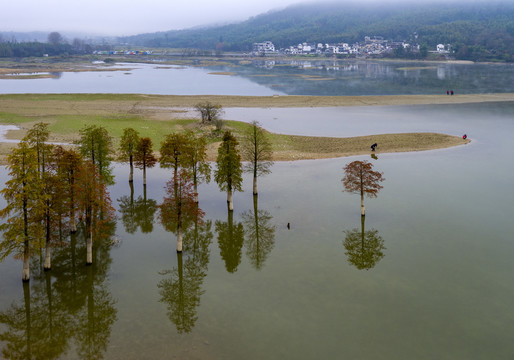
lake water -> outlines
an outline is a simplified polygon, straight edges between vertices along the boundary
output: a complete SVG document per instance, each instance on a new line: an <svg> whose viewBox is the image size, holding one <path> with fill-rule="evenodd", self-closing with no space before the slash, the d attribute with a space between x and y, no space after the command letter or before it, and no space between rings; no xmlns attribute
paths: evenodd
<svg viewBox="0 0 514 360"><path fill-rule="evenodd" d="M514 66L507 64L490 65L485 64L425 63L401 62L344 61L280 61L230 62L224 61L223 65L189 66L161 66L157 64L117 64L116 67L126 67L127 71L64 72L53 78L29 79L0 79L0 94L5 93L132 93L186 95L199 95L203 94L267 96L272 95L365 95L424 94L445 94L447 90L454 90L456 94L514 92ZM232 75L219 75L221 73Z"/></svg>
<svg viewBox="0 0 514 360"><path fill-rule="evenodd" d="M347 158L275 163L272 174L259 179L257 220L249 175L244 178L244 192L234 194L235 209L232 218L226 210L226 196L213 183L200 185L200 206L205 213L205 224L189 231L182 257L175 254L176 236L162 227L153 206L162 202L165 182L171 178L170 170L151 168L145 198L140 171L136 173L132 199L126 165L115 165L116 185L109 190L119 216L110 242L100 241L95 244L95 265L85 268L84 237L79 233L65 250L55 251L52 272L42 273L35 258L30 286L24 288L21 281L21 262L9 258L0 264L0 347L5 358L25 358L28 350L45 358L68 359L160 359L508 359L514 355L514 278L514 224L511 219L514 173L508 153L514 128L514 102L506 103L307 109L227 109L227 117L260 122L275 132L340 136L350 136L389 132L434 131L458 135L467 133L473 142L464 146L428 152L385 154ZM377 199L365 199L367 217L361 222L359 196L342 192L343 166L356 159L371 161L386 179ZM0 168L0 184L8 179L5 168ZM255 237L256 219L260 237ZM366 243L361 246L363 227Z"/></svg>

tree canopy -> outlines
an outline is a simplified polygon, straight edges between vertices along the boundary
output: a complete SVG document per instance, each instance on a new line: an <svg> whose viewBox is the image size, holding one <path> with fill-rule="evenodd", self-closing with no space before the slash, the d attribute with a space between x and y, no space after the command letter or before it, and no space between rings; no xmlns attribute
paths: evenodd
<svg viewBox="0 0 514 360"><path fill-rule="evenodd" d="M273 164L272 157L273 152L270 140L264 130L260 127L258 122L254 121L248 129L244 132L241 144L242 144L242 159L247 162L244 167L244 171L253 174L254 183L253 186L253 194L257 196L257 177L271 173L271 168Z"/></svg>
<svg viewBox="0 0 514 360"><path fill-rule="evenodd" d="M123 130L123 134L120 141L119 149L119 153L118 160L122 162L128 162L130 166L129 182L133 182L133 173L134 157L137 147L139 143L139 133L132 128L126 128Z"/></svg>
<svg viewBox="0 0 514 360"><path fill-rule="evenodd" d="M80 138L77 142L81 155L86 159L91 160L93 164L97 167L99 173L102 177L106 184L110 185L114 184L114 176L112 173L111 162L113 158L114 151L111 137L105 127L93 125L87 126L80 130Z"/></svg>
<svg viewBox="0 0 514 360"><path fill-rule="evenodd" d="M7 206L0 211L0 217L7 218L6 222L0 226L4 240L0 242L0 261L12 253L19 258L23 257L23 268L22 279L27 282L30 278L29 261L32 252L37 252L41 245L39 241L44 233L41 221L43 216L45 198L42 183L37 170L37 154L34 148L29 147L26 142L21 142L11 153L8 157L8 168L11 179L7 181L1 192L7 202Z"/></svg>
<svg viewBox="0 0 514 360"><path fill-rule="evenodd" d="M241 157L238 148L238 141L230 131L226 131L224 134L222 143L218 149L218 154L216 162L217 166L214 177L221 191L227 191L227 201L229 206L229 210L233 210L232 195L232 191L242 191L242 168Z"/></svg>
<svg viewBox="0 0 514 360"><path fill-rule="evenodd" d="M356 193L361 195L361 215L365 216L364 203L364 197L365 195L371 198L377 197L378 191L383 188L379 183L385 180L382 176L382 173L372 170L373 164L366 161L353 161L345 166L344 169L345 175L342 180L344 187L344 191L352 193Z"/></svg>

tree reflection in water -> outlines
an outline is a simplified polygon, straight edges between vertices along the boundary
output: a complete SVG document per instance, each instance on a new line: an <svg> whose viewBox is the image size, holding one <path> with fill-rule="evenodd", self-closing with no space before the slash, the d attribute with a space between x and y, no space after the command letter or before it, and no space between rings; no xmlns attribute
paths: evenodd
<svg viewBox="0 0 514 360"><path fill-rule="evenodd" d="M51 271L44 272L39 271L30 283L23 283L23 300L13 304L5 311L0 313L0 323L5 325L6 331L0 334L0 341L6 342L1 355L7 359L55 359L74 355L66 354L72 349L76 349L80 359L102 359L108 345L112 326L116 320L115 302L108 290L106 280L111 262L110 251L112 244L110 237L114 230L114 223L112 223L107 234L95 240L97 244L93 249L94 263L90 266L84 266L86 233L83 226L79 228L79 232L71 236L69 246L55 250L54 265ZM41 269L38 263L33 265L35 269Z"/></svg>
<svg viewBox="0 0 514 360"><path fill-rule="evenodd" d="M246 239L245 240L246 254L255 269L259 270L262 268L267 257L274 247L275 233L276 226L271 224L273 217L268 211L262 210L258 210L258 196L254 194L253 199L254 209L243 213L242 217Z"/></svg>
<svg viewBox="0 0 514 360"><path fill-rule="evenodd" d="M141 195L134 201L134 190L133 183L130 181L130 196L123 196L117 200L122 221L126 232L132 234L136 232L139 226L142 233L151 233L153 230L154 219L157 208L157 204L155 200L151 199L147 199L146 185L143 186L143 198Z"/></svg>
<svg viewBox="0 0 514 360"><path fill-rule="evenodd" d="M200 297L205 291L201 288L203 281L207 274L210 253L209 248L213 238L212 229L212 221L202 221L203 212L197 211L198 215L194 221L194 225L187 230L184 235L184 246L182 252L177 252L177 266L172 269L160 272L160 275L165 276L158 284L161 297L160 301L167 304L167 314L170 319L175 325L178 333L188 333L192 331L198 318L197 313L197 309L200 303Z"/></svg>
<svg viewBox="0 0 514 360"><path fill-rule="evenodd" d="M242 223L234 223L233 218L233 211L227 210L228 215L227 222L216 221L215 225L216 231L218 234L218 245L220 250L220 254L225 263L226 270L231 273L236 272L241 260L242 247L244 242L244 228Z"/></svg>
<svg viewBox="0 0 514 360"><path fill-rule="evenodd" d="M373 229L371 230L365 231L365 216L361 216L361 229L356 228L344 231L346 235L343 244L346 250L345 254L348 256L348 262L360 270L368 270L372 268L385 256L383 252L385 249L383 238L378 234L378 230Z"/></svg>

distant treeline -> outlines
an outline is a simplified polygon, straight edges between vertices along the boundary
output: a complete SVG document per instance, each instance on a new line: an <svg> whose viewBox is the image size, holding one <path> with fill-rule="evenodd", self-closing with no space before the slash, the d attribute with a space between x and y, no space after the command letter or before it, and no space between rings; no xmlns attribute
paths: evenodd
<svg viewBox="0 0 514 360"><path fill-rule="evenodd" d="M52 56L70 55L87 53L88 49L84 48L82 49L69 44L64 43L54 44L38 42L0 42L0 57L41 57L45 55ZM88 52L91 52L90 48Z"/></svg>
<svg viewBox="0 0 514 360"><path fill-rule="evenodd" d="M359 4L355 3L333 4L312 3L292 6L280 11L274 11L251 18L243 22L225 26L154 33L121 38L120 42L155 48L161 47L206 49L220 51L251 51L253 42L272 41L276 48L284 48L302 43L352 43L362 42L365 36L379 36L392 41L405 41L411 44L425 45L428 50L434 50L437 44L451 45L455 58L479 61L513 61L514 47L514 3L508 2L489 1L464 3L422 2L389 4L369 3Z"/></svg>

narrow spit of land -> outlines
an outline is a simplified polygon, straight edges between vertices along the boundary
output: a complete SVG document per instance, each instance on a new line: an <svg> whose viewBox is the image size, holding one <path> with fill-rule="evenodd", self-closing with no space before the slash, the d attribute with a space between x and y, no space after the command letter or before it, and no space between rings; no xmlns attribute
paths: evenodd
<svg viewBox="0 0 514 360"><path fill-rule="evenodd" d="M192 109L198 103L208 101L220 104L225 108L234 107L262 108L277 107L319 107L445 104L514 101L514 93L505 94L439 95L361 96L192 96L121 94L18 94L0 95L0 124L13 124L20 127L20 131L11 131L6 135L10 139L21 139L32 125L37 122L49 122L53 141L62 142L73 142L78 136L78 132L83 126L92 124L105 126L116 140L121 136L123 128L132 127L140 132L141 136L151 137L157 150L164 135L173 131L179 131L189 128L199 130L197 116ZM275 160L288 160L315 159L356 155L370 153L370 143L379 143L378 153L418 151L456 146L470 142L458 136L430 133L410 133L408 134L371 134L367 136L347 138L332 138L270 134L275 152ZM247 125L236 121L226 121L226 127L239 134ZM0 160L7 155L14 144L0 143ZM209 157L215 159L217 142L213 140L210 145Z"/></svg>

